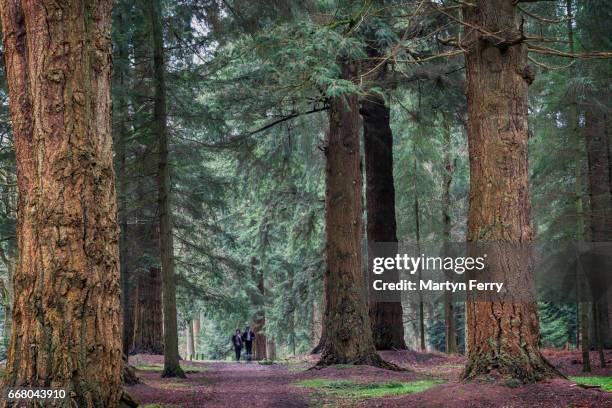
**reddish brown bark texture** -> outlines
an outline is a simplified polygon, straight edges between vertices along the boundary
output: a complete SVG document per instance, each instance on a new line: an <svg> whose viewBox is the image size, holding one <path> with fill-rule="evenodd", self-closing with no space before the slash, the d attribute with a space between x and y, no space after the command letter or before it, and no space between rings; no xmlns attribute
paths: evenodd
<svg viewBox="0 0 612 408"><path fill-rule="evenodd" d="M139 274L135 296L133 323L134 327L133 342L129 352L134 354L138 353L163 354L164 350L163 335L162 300L162 293L161 272L159 268L151 267L147 270L143 271Z"/></svg>
<svg viewBox="0 0 612 408"><path fill-rule="evenodd" d="M363 119L363 129L366 182L367 230L368 243L378 242L382 243L397 242L395 208L395 194L393 172L393 136L390 124L390 110L382 96L378 94L369 94L361 100L361 107L360 112ZM398 302L382 302L372 301L369 306L369 314L374 342L377 350L405 349L402 305L398 298ZM378 81L384 81L386 67L382 66L377 69L369 66ZM373 43L368 49L368 54L372 58L380 58L380 53ZM390 279L398 279L397 271L391 271L395 274ZM375 59L377 65L381 64Z"/></svg>
<svg viewBox="0 0 612 408"><path fill-rule="evenodd" d="M477 0L472 7L463 7L465 22L479 29L466 28L465 42L468 46L466 58L468 112L468 134L470 165L470 196L468 220L468 241L529 243L533 237L528 172L527 88L533 77L527 63L527 47L520 39L521 33L515 3L509 0ZM471 301L466 304L468 362L465 373L466 378L496 372L526 381L533 381L555 374L538 349L539 329L536 301L526 300L533 285L533 271L530 257L510 251L506 245L488 253L486 280L508 282L509 292L503 301Z"/></svg>
<svg viewBox="0 0 612 408"><path fill-rule="evenodd" d="M111 70L111 41L110 37L112 1L65 1L60 4L53 2L1 0L0 4L12 123L16 152L19 196L17 229L19 252L19 262L14 278L13 335L10 342L4 386L32 386L65 388L79 407L116 407L121 396L122 349L117 216L114 173L112 163L110 80Z"/></svg>
<svg viewBox="0 0 612 408"><path fill-rule="evenodd" d="M324 320L325 346L319 365L348 363L363 364L379 364L381 360L375 351L365 299L362 266L362 183L360 163L359 124L358 99L356 95L347 95L343 98L332 98L330 105L330 126L326 149L326 192L325 196L326 250L325 292L326 306ZM355 65L348 62L342 62L343 76L348 79L356 78Z"/></svg>

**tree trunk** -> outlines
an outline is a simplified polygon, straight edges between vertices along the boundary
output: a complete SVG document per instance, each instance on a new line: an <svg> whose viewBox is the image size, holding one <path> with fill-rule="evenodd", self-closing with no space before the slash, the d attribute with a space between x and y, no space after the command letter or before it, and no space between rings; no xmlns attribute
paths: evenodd
<svg viewBox="0 0 612 408"><path fill-rule="evenodd" d="M594 104L586 110L584 134L586 144L588 164L588 180L590 203L590 237L592 242L610 242L612 227L612 213L610 187L607 138L605 132L605 116L599 107ZM599 274L596 282L592 281L590 286L593 290L593 302L597 303L596 308L599 312L593 317L594 327L601 337L602 344L606 347L612 347L612 337L609 321L607 314L608 306L607 291L608 285L603 274Z"/></svg>
<svg viewBox="0 0 612 408"><path fill-rule="evenodd" d="M263 271L258 269L256 266L256 259L253 257L251 268L251 276L257 285L257 292L251 296L251 302L256 309L255 315L253 317L253 325L252 329L254 332L256 337L253 346L254 360L262 360L266 359L266 350L265 321L265 288Z"/></svg>
<svg viewBox="0 0 612 408"><path fill-rule="evenodd" d="M194 347L194 352L197 357L198 354L199 347L200 341L201 321L201 317L199 312L196 312L193 318L193 325Z"/></svg>
<svg viewBox="0 0 612 408"><path fill-rule="evenodd" d="M457 345L456 327L455 316L455 311L453 299L452 292L447 291L445 295L445 316L445 350L447 354L455 354L458 352Z"/></svg>
<svg viewBox="0 0 612 408"><path fill-rule="evenodd" d="M587 74L593 82L580 106L584 112L584 123L583 134L587 152L588 172L587 182L590 199L590 221L589 226L590 240L594 242L609 242L612 238L612 165L610 159L610 141L608 132L609 126L607 115L610 109L610 96L605 86L610 81L600 73L593 72ZM606 2L600 1L586 8L573 7L583 15L579 24L586 23L582 28L582 44L588 49L601 49L607 46L608 40L598 29L592 31L591 27L603 27L608 22L606 13L598 13L598 6L603 7ZM592 276L588 278L592 289L593 301L597 303L596 308L600 312L593 322L593 329L599 330L604 347L612 349L612 335L611 322L607 312L610 308L608 296L603 289L609 287L606 277L601 275L594 281ZM568 38L571 50L573 53L572 0L566 0L566 9L568 13ZM575 75L576 68L570 67L570 74Z"/></svg>
<svg viewBox="0 0 612 408"><path fill-rule="evenodd" d="M599 358L600 362L600 367L605 369L606 365L603 343L603 338L601 330L601 325L598 323L601 322L601 313L598 302L593 302L592 305L593 323L595 343Z"/></svg>
<svg viewBox="0 0 612 408"><path fill-rule="evenodd" d="M363 120L363 130L366 172L367 237L368 243L379 242L397 242L395 208L395 194L393 172L393 137L390 125L390 110L383 97L377 94L369 94L362 99L360 112ZM403 313L401 301L395 302L383 302L371 301L369 307L369 314L375 346L377 350L406 349L404 338ZM378 53L376 49L370 47L368 53L372 57L377 57ZM378 79L383 80L385 70L383 66L378 75ZM391 281L399 279L397 271L393 271L396 277L390 277Z"/></svg>
<svg viewBox="0 0 612 408"><path fill-rule="evenodd" d="M276 348L274 340L267 339L267 348L266 346L267 353L267 358L272 361L276 360Z"/></svg>
<svg viewBox="0 0 612 408"><path fill-rule="evenodd" d="M478 0L473 7L464 6L463 11L466 23L483 30L466 29L465 43L467 47L466 57L468 116L468 133L470 168L470 195L468 221L468 242L506 242L528 244L532 241L531 209L528 174L528 161L527 88L534 78L527 63L527 46L521 39L522 33L516 13L516 2L502 0ZM468 361L464 375L470 378L495 372L528 382L556 375L556 371L539 352L539 327L537 303L527 298L533 287L533 268L531 257L508 250L509 246L499 245L497 250L489 249L485 280L495 282L508 282L508 291L504 299L495 301L471 300L466 303L467 333L466 337Z"/></svg>
<svg viewBox="0 0 612 408"><path fill-rule="evenodd" d="M170 198L170 174L168 146L169 146L167 126L164 43L160 0L152 0L146 2L148 10L151 28L153 54L154 78L154 126L158 141L158 208L160 228L160 254L162 270L163 308L164 336L164 369L161 377L186 377L179 364L178 341L178 335L174 262L174 257L172 217Z"/></svg>
<svg viewBox="0 0 612 408"><path fill-rule="evenodd" d="M327 307L328 301L324 287L323 304L321 308L323 309L323 313L319 310L320 311L316 314L320 316L320 321L321 325L318 337L318 342L316 346L312 349L311 354L322 354L325 348L326 339L325 330L325 311ZM317 337L312 337L315 338Z"/></svg>
<svg viewBox="0 0 612 408"><path fill-rule="evenodd" d="M120 275L123 325L122 340L123 355L127 356L132 343L133 327L133 307L131 297L132 287L128 269L127 236L128 225L127 214L126 145L129 136L127 125L129 118L126 91L127 83L128 45L125 38L125 34L127 23L124 17L124 12L118 13L117 28L120 34L117 44L117 58L114 69L113 91L114 99L113 107L114 111L113 117L114 121L113 136L116 154L116 176L117 184L118 218L120 229L119 247L120 251Z"/></svg>
<svg viewBox="0 0 612 408"><path fill-rule="evenodd" d="M265 332L262 330L265 326L265 317L260 318L262 319L255 320L253 331L257 334L253 345L254 349L254 360L265 360L267 357L267 342ZM260 327L258 330L258 326Z"/></svg>
<svg viewBox="0 0 612 408"><path fill-rule="evenodd" d="M415 235L417 247L417 253L420 253L420 210L417 189L416 175L417 173L417 162L415 156L414 165L414 171L413 175L414 179L414 207L415 231ZM419 290L418 317L419 337L420 351L426 351L425 328L424 305L422 298L422 294ZM418 280L421 281L421 269L419 266L418 273Z"/></svg>
<svg viewBox="0 0 612 408"><path fill-rule="evenodd" d="M321 338L322 320L322 314L318 302L314 301L312 303L312 313L310 335L310 346L314 345L314 348L318 347ZM315 350L313 348L312 354Z"/></svg>
<svg viewBox="0 0 612 408"><path fill-rule="evenodd" d="M583 365L582 372L591 372L590 357L590 349L591 345L590 338L590 325L589 308L587 302L579 302L580 310L581 330L582 334L581 339L582 365Z"/></svg>
<svg viewBox="0 0 612 408"><path fill-rule="evenodd" d="M5 251L1 244L0 246L0 257L5 265L7 272L6 281L0 279L0 287L2 299L2 307L4 308L3 333L3 345L6 351L8 349L10 344L9 344L12 331L12 321L13 285L12 281L14 273L15 263L15 256L12 251Z"/></svg>
<svg viewBox="0 0 612 408"><path fill-rule="evenodd" d="M423 353L427 350L425 338L424 306L424 302L421 300L419 303L419 341L420 349Z"/></svg>
<svg viewBox="0 0 612 408"><path fill-rule="evenodd" d="M324 319L326 340L323 354L318 364L322 366L334 364L363 364L382 365L384 361L376 354L366 305L362 272L362 181L360 165L359 123L358 100L357 95L351 94L341 98L337 97L330 100L330 127L327 139L326 154L326 188L325 201L326 243L325 297L327 302ZM343 78L351 80L356 77L355 63L342 61Z"/></svg>
<svg viewBox="0 0 612 408"><path fill-rule="evenodd" d="M184 357L188 360L192 360L193 358L195 348L193 332L193 321L188 321L186 324L185 330L186 344L186 354L188 354Z"/></svg>
<svg viewBox="0 0 612 408"><path fill-rule="evenodd" d="M452 209L450 193L454 168L453 161L451 157L451 127L447 122L445 132L444 161L443 165L445 170L443 180L443 212L442 216L443 220L443 237L445 244L450 243L452 226L451 221L451 213ZM444 303L445 335L445 351L449 354L457 354L457 341L455 312L453 294L451 291L446 291Z"/></svg>
<svg viewBox="0 0 612 408"><path fill-rule="evenodd" d="M11 326L12 322L12 295L10 291L10 281L12 277L11 271L9 270L7 275L8 275L6 282L0 279L0 288L2 292L2 307L4 308L3 331L2 333L3 337L3 346L6 351L9 347L12 328Z"/></svg>
<svg viewBox="0 0 612 408"><path fill-rule="evenodd" d="M162 293L161 272L159 268L152 267L139 274L138 279L136 292L133 322L134 328L133 339L129 352L132 354L144 353L149 354L164 354L163 329L162 306Z"/></svg>
<svg viewBox="0 0 612 408"><path fill-rule="evenodd" d="M111 44L110 37L112 1L102 0L95 2L65 1L61 4L0 0L11 115L16 153L19 198L17 230L19 261L14 276L13 328L3 386L8 387L44 387L65 388L75 407L118 407L122 394L121 307L120 303L118 234L111 129Z"/></svg>
<svg viewBox="0 0 612 408"><path fill-rule="evenodd" d="M576 282L577 292L577 321L580 320L580 325L576 327L577 335L577 348L580 339L583 364L583 372L591 372L590 359L590 330L588 304L587 302L580 302L581 296L584 296L586 289L586 283L584 275L579 275ZM583 217L583 185L582 180L583 176L581 166L577 164L575 178L575 193L576 221L577 241L585 241L585 229ZM576 163L580 163L582 151L581 146L581 138L579 134L579 116L576 96L573 92L570 96L569 126L573 141L576 143ZM566 0L567 28L569 51L574 53L573 11L572 0ZM570 74L575 75L575 69L572 65L570 68ZM582 331L582 337L579 336Z"/></svg>

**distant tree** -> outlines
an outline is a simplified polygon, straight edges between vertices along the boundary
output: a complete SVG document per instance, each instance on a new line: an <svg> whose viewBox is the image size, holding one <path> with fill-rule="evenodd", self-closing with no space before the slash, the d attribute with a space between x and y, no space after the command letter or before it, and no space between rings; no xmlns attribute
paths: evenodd
<svg viewBox="0 0 612 408"><path fill-rule="evenodd" d="M365 162L367 223L366 227L368 243L388 243L397 242L395 206L395 192L393 172L393 135L390 125L390 109L383 95L372 90L360 99L360 111L363 121L364 155ZM405 349L402 301L390 302L370 301L369 314L375 346L379 350ZM367 78L375 86L384 86L387 72L387 63L380 63L385 51L375 34L375 26L368 29L366 51L369 63L364 64L363 70L368 73Z"/></svg>
<svg viewBox="0 0 612 408"><path fill-rule="evenodd" d="M169 145L167 125L166 84L164 45L161 4L161 0L146 1L150 26L153 61L154 106L153 111L154 131L157 137L158 171L157 176L160 249L162 276L164 335L164 368L162 372L162 377L186 377L179 364L178 343L178 331L176 301L176 285L171 202L171 188L169 154Z"/></svg>
<svg viewBox="0 0 612 408"><path fill-rule="evenodd" d="M161 270L157 267L150 267L138 272L137 279L136 288L134 292L133 318L133 332L130 336L132 340L129 349L129 353L139 353L160 354L164 354L163 323Z"/></svg>

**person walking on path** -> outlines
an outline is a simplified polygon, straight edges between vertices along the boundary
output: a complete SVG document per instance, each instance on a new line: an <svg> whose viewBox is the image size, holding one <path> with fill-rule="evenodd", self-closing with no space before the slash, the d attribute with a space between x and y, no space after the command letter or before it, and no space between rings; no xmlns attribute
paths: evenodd
<svg viewBox="0 0 612 408"><path fill-rule="evenodd" d="M248 361L251 361L252 357L252 345L255 338L255 334L254 333L250 328L249 326L246 326L245 332L243 333L242 338L246 348L246 357Z"/></svg>
<svg viewBox="0 0 612 408"><path fill-rule="evenodd" d="M243 346L243 342L241 333L239 329L237 329L235 333L232 337L232 343L235 351L236 361L240 361L241 351Z"/></svg>

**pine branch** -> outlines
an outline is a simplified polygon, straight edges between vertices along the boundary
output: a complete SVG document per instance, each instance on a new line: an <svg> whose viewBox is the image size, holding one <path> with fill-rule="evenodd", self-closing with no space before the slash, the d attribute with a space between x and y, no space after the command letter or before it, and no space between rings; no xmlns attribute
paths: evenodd
<svg viewBox="0 0 612 408"><path fill-rule="evenodd" d="M562 39L552 37L532 36L525 36L526 41L542 42L553 43L569 43L569 41Z"/></svg>
<svg viewBox="0 0 612 408"><path fill-rule="evenodd" d="M564 18L557 20L547 19L545 18L532 13L519 6L516 7L523 13L528 16L537 20L545 23L556 24L561 23L568 20L570 18Z"/></svg>
<svg viewBox="0 0 612 408"><path fill-rule="evenodd" d="M329 106L323 106L325 107L318 108L303 112L297 112L280 118L252 131L237 135L225 141L216 143L207 143L200 141L183 137L180 137L180 139L195 143L201 146L212 149L219 148L221 149L234 147L249 137L265 131L277 125L298 117L320 112L329 110Z"/></svg>
<svg viewBox="0 0 612 408"><path fill-rule="evenodd" d="M247 133L250 136L260 133L286 121L293 119L297 117L328 110L330 107L326 106L325 107L319 108L304 112L298 112L284 117L270 123L260 128Z"/></svg>
<svg viewBox="0 0 612 408"><path fill-rule="evenodd" d="M546 47L539 46L531 44L528 44L528 50L539 54L556 56L569 58L588 59L603 59L612 58L612 52L602 51L597 52L575 53L561 51Z"/></svg>
<svg viewBox="0 0 612 408"><path fill-rule="evenodd" d="M536 65L543 69L548 70L554 71L555 70L560 70L568 68L572 66L577 61L573 59L570 63L563 66L553 67L536 60L530 56L528 56L528 59Z"/></svg>

